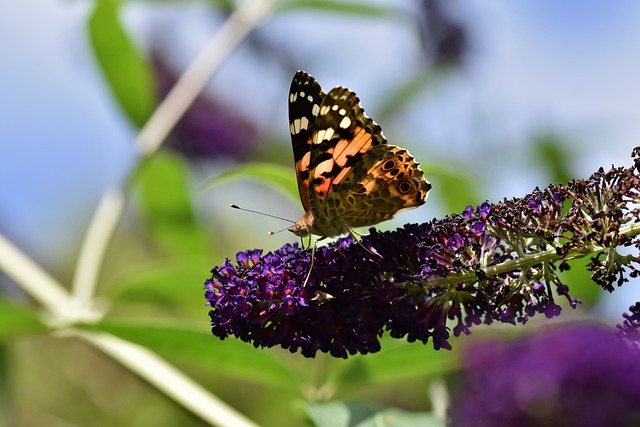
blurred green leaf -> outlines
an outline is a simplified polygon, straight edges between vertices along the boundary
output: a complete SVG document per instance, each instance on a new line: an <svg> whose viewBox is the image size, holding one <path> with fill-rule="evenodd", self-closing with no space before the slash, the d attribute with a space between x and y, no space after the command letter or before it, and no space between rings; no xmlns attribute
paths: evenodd
<svg viewBox="0 0 640 427"><path fill-rule="evenodd" d="M135 47L121 24L119 17L120 0L96 0L94 8L88 23L88 29L92 47L98 63L114 95L127 116L139 127L145 123L156 105L155 81L151 68Z"/></svg>
<svg viewBox="0 0 640 427"><path fill-rule="evenodd" d="M98 324L84 326L88 329L106 332L148 348L169 359L185 362L218 374L222 373L236 378L255 383L261 383L272 387L296 389L299 385L298 376L289 365L269 351L256 349L252 345L236 339L230 339L222 341L205 329L177 325L143 324L106 322Z"/></svg>
<svg viewBox="0 0 640 427"><path fill-rule="evenodd" d="M358 387L364 384L379 384L439 376L459 369L460 365L459 353L445 350L434 350L431 344L425 345L418 343L409 343L386 337L381 340L383 350L379 352L360 357L354 357L344 364L343 368L334 372L334 380L343 386Z"/></svg>
<svg viewBox="0 0 640 427"><path fill-rule="evenodd" d="M314 9L329 12L384 18L404 16L404 13L399 8L376 6L368 3L322 0L285 0L280 3L278 9L283 11L294 10Z"/></svg>
<svg viewBox="0 0 640 427"><path fill-rule="evenodd" d="M205 305L203 283L210 276L211 262L209 258L188 257L184 259L179 259L168 262L164 261L145 266L140 269L120 278L110 286L106 293L114 304L121 301L143 303L161 307L165 307L178 305L193 306L194 301L200 301L201 306Z"/></svg>
<svg viewBox="0 0 640 427"><path fill-rule="evenodd" d="M565 184L575 177L571 170L571 164L570 160L572 156L565 142L557 136L549 134L537 136L531 145L534 152L533 154L539 165L546 169L551 178L550 182L557 182Z"/></svg>
<svg viewBox="0 0 640 427"><path fill-rule="evenodd" d="M363 422L357 425L357 427L413 427L417 426L426 427L444 427L446 426L445 422L434 415L430 413L422 412L411 412L394 409L387 409L379 412Z"/></svg>
<svg viewBox="0 0 640 427"><path fill-rule="evenodd" d="M591 273L586 267L590 260L590 256L580 259L575 259L568 262L571 269L560 273L561 280L570 288L573 297L581 300L587 307L591 307L603 296L609 294L606 291L591 280Z"/></svg>
<svg viewBox="0 0 640 427"><path fill-rule="evenodd" d="M29 333L37 333L47 330L46 326L42 323L36 313L28 309L17 305L6 299L0 298L0 341L6 341L21 335Z"/></svg>
<svg viewBox="0 0 640 427"><path fill-rule="evenodd" d="M429 162L423 169L427 178L433 184L433 189L429 197L438 197L442 204L446 212L460 212L469 204L475 205L485 200L479 196L478 181L462 167L457 167L443 163L433 162Z"/></svg>
<svg viewBox="0 0 640 427"><path fill-rule="evenodd" d="M376 111L376 121L383 121L391 116L402 113L403 108L407 106L432 87L437 87L437 85L452 67L440 66L439 67L421 68L411 76L401 81L387 93L382 104Z"/></svg>
<svg viewBox="0 0 640 427"><path fill-rule="evenodd" d="M206 181L201 188L208 188L233 179L252 179L264 184L272 184L289 196L296 200L300 197L299 196L295 174L291 168L272 163L253 162L243 164L222 173Z"/></svg>
<svg viewBox="0 0 640 427"><path fill-rule="evenodd" d="M188 171L183 159L176 155L162 152L143 162L138 171L134 182L138 183L140 190L139 197L141 211L153 236L169 253L205 256L210 253L210 241L197 220L191 204Z"/></svg>
<svg viewBox="0 0 640 427"><path fill-rule="evenodd" d="M390 408L384 408L359 402L331 402L322 404L308 405L304 408L307 416L316 427L411 427L415 426L434 427L444 427L445 423L429 413L413 413Z"/></svg>
<svg viewBox="0 0 640 427"><path fill-rule="evenodd" d="M565 184L575 176L571 171L569 159L573 157L561 139L553 135L547 134L538 137L534 140L531 146L534 151L534 155L539 165L547 170L551 178L551 182Z"/></svg>
<svg viewBox="0 0 640 427"><path fill-rule="evenodd" d="M0 342L0 426L6 426L15 425L13 419L14 395L12 388L11 379L13 365L10 362L9 349L7 345Z"/></svg>

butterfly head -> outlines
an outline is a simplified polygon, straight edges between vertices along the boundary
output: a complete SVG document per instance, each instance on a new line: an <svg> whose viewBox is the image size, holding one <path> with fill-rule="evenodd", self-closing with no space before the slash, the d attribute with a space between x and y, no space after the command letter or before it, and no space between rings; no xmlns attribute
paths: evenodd
<svg viewBox="0 0 640 427"><path fill-rule="evenodd" d="M288 230L300 237L309 237L312 233L312 229L314 222L313 216L311 212L307 212L300 220L291 227Z"/></svg>

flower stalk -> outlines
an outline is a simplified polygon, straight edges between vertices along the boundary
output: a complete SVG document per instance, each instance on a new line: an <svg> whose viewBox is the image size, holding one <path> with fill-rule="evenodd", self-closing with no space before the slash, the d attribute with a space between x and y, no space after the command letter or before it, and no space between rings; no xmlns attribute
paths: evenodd
<svg viewBox="0 0 640 427"><path fill-rule="evenodd" d="M574 251L571 258L564 258L558 255L555 248L536 253L533 253L495 265L483 268L484 274L492 276L506 273L510 271L531 267L537 264L565 259L572 260L583 258L587 256L593 255L610 249L603 246L586 243L581 250ZM463 282L475 282L478 278L477 273L473 271L468 271L441 278L431 278L425 281L424 286L440 286L456 284ZM640 232L640 224L635 223L623 227L619 230L620 234L629 237L637 236ZM620 256L617 252L613 251L616 256Z"/></svg>

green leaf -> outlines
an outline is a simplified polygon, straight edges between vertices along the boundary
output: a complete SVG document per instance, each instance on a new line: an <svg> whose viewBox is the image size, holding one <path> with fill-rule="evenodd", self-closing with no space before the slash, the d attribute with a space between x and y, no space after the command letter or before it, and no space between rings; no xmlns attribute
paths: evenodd
<svg viewBox="0 0 640 427"><path fill-rule="evenodd" d="M415 73L402 81L394 87L390 89L386 95L383 103L376 111L376 121L383 122L393 115L401 114L404 108L408 106L430 89L438 87L443 77L447 75L451 67L440 66L439 67L421 68Z"/></svg>
<svg viewBox="0 0 640 427"><path fill-rule="evenodd" d="M320 427L349 427L354 426L371 416L379 407L358 402L341 402L337 401L323 404L310 404L303 408L307 415L314 425Z"/></svg>
<svg viewBox="0 0 640 427"><path fill-rule="evenodd" d="M445 423L429 413L414 413L391 408L384 408L359 402L332 402L323 404L309 405L304 408L307 415L314 425L318 427L405 427L415 426L434 427L444 427Z"/></svg>
<svg viewBox="0 0 640 427"><path fill-rule="evenodd" d="M24 335L28 333L37 333L47 330L46 326L42 323L36 313L13 303L6 299L0 298L0 341L7 341L18 336Z"/></svg>
<svg viewBox="0 0 640 427"><path fill-rule="evenodd" d="M381 343L383 350L379 352L349 359L340 370L336 368L333 379L344 386L355 387L366 385L380 384L440 376L458 369L460 365L459 352L453 352L445 350L434 350L430 344L424 345L420 343L409 343L383 336ZM453 340L451 344L455 347Z"/></svg>
<svg viewBox="0 0 640 427"><path fill-rule="evenodd" d="M403 16L402 10L396 8L377 6L366 3L338 1L322 0L288 0L282 2L279 6L279 10L287 11L290 10L297 10L312 9L329 12L339 13L381 18L385 18Z"/></svg>
<svg viewBox="0 0 640 427"><path fill-rule="evenodd" d="M142 268L118 279L106 292L113 304L120 302L131 302L147 304L153 307L159 307L165 310L169 307L173 309L178 308L192 309L195 301L201 301L201 306L205 305L203 283L210 276L211 260L207 258L188 257L184 259L158 262L151 265L146 265Z"/></svg>
<svg viewBox="0 0 640 427"><path fill-rule="evenodd" d="M13 414L15 394L13 384L11 384L12 376L14 371L10 361L11 349L9 345L0 342L0 426L6 426L15 425Z"/></svg>
<svg viewBox="0 0 640 427"><path fill-rule="evenodd" d="M299 196L295 175L291 168L277 164L271 163L254 162L240 165L224 172L206 181L201 188L208 188L215 185L218 185L226 181L234 179L252 179L264 184L266 183L271 184L296 200L300 197Z"/></svg>
<svg viewBox="0 0 640 427"><path fill-rule="evenodd" d="M475 205L483 201L479 196L478 185L478 181L470 174L464 171L464 167L457 167L435 161L424 165L423 169L428 180L432 183L434 190L430 193L429 197L438 197L443 206L444 212L460 212L469 204Z"/></svg>
<svg viewBox="0 0 640 427"><path fill-rule="evenodd" d="M204 231L197 220L191 204L190 195L190 182L187 173L187 166L179 156L163 152L147 160L140 166L135 180L139 185L141 190L139 196L141 211L154 238L169 252L173 254L199 255L204 256L208 254L210 247Z"/></svg>
<svg viewBox="0 0 640 427"><path fill-rule="evenodd" d="M286 363L270 351L256 349L250 344L234 339L221 340L213 336L210 331L192 327L179 325L145 324L105 322L98 324L84 326L88 329L107 332L150 349L167 358L192 364L215 373L220 373L254 383L260 383L274 387L295 389L300 385L296 374L292 369L291 365Z"/></svg>
<svg viewBox="0 0 640 427"><path fill-rule="evenodd" d="M151 68L135 47L121 24L119 17L120 0L96 0L94 8L88 23L88 29L92 47L98 63L113 93L123 110L132 121L139 127L145 123L156 104L155 82Z"/></svg>
<svg viewBox="0 0 640 427"><path fill-rule="evenodd" d="M411 412L395 409L388 409L378 412L368 419L356 425L356 427L412 427L416 426L427 427L444 427L446 426L445 422L434 415L426 412Z"/></svg>
<svg viewBox="0 0 640 427"><path fill-rule="evenodd" d="M559 273L560 278L564 284L568 285L571 291L571 295L581 300L584 305L591 307L595 305L599 299L608 294L604 289L591 280L592 273L586 267L590 261L590 257L586 257L579 259L575 259L568 262L570 269ZM564 298L562 301L569 307L569 305ZM573 311L573 309L566 309Z"/></svg>
<svg viewBox="0 0 640 427"><path fill-rule="evenodd" d="M546 134L537 137L531 145L534 152L533 154L540 166L546 169L551 178L551 182L567 183L574 175L571 171L569 159L574 157L562 140L553 135Z"/></svg>

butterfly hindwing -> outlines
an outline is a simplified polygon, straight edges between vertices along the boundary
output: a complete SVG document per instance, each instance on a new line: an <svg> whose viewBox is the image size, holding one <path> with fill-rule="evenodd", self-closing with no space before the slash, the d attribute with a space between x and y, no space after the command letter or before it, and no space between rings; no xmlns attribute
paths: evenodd
<svg viewBox="0 0 640 427"><path fill-rule="evenodd" d="M329 202L325 205L327 211L326 215L338 217L351 227L357 227L366 226L391 219L395 214L403 210L414 208L423 204L432 185L426 181L422 171L407 150L391 145L382 145L374 147L369 151L363 154L361 162L354 166L351 173L334 190L335 195L330 194L328 198L338 198L341 203L333 203Z"/></svg>
<svg viewBox="0 0 640 427"><path fill-rule="evenodd" d="M310 211L309 194L309 168L312 134L318 113L325 94L321 87L315 79L304 71L298 71L292 81L289 93L289 119L296 174L300 197L305 211Z"/></svg>

